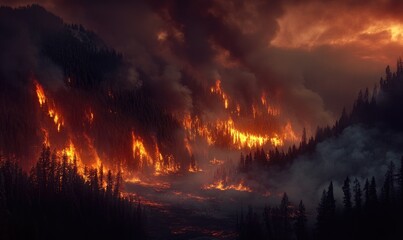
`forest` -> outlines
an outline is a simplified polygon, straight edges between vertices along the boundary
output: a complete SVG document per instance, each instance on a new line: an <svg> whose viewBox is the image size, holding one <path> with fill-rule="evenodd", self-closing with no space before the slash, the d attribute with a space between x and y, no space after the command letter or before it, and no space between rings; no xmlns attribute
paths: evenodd
<svg viewBox="0 0 403 240"><path fill-rule="evenodd" d="M303 201L295 202L290 201L288 196L285 192L278 206L266 206L263 212L256 212L251 205L246 212L241 211L238 215L237 224L239 239L395 239L402 235L403 213L403 156L399 168L391 161L382 181L378 178L378 185L374 177L361 182L354 176L346 176L342 186L335 186L330 182L328 188L324 189L315 212L308 216ZM345 108L341 116L333 127L318 128L315 136L307 140L305 129L299 147L291 146L287 152L277 150L270 150L267 155L262 148L240 157L238 171L244 174L262 167L268 171L272 168L282 171L293 164L293 160L300 154L308 154L314 150L316 145L326 139L338 136L346 127L359 124L367 128L377 127L386 130L391 130L401 132L401 124L403 116L399 109L402 101L403 77L403 61L399 58L397 62L397 71L393 74L388 65L385 70L386 78L381 78L379 85L381 89L374 88L371 97L368 90L360 91L351 113L347 114ZM342 189L343 194L341 207L337 208L334 192L335 187Z"/></svg>
<svg viewBox="0 0 403 240"><path fill-rule="evenodd" d="M120 171L114 174L110 171L105 171L101 165L99 169L93 168L85 168L83 173L80 173L76 161L70 159L65 155L60 158L45 145L35 166L27 173L19 166L18 162L1 157L0 162L0 239L146 239L146 214L142 204L129 196L123 196L121 190L123 184Z"/></svg>
<svg viewBox="0 0 403 240"><path fill-rule="evenodd" d="M160 9L150 20L160 13L166 23L152 25L158 29L143 34L153 34L142 39L147 45L133 41L137 52L130 57L106 44L99 35L80 24L68 23L38 4L18 8L0 7L0 178L0 239L176 239L230 239L272 239L276 240L337 239L399 239L403 233L403 155L391 146L388 136L397 136L400 149L403 117L403 60L398 58L395 72L387 65L384 75L374 87L361 90L350 108L344 108L331 124L317 127L315 131L299 126L308 122L291 113L283 113L306 105L287 107L287 86L277 79L268 85L262 80L276 78L275 74L263 72L265 57L245 57L259 60L257 70L240 60L243 48L236 45L235 58L227 48L227 41L207 35L208 49L204 54L195 49L202 41L199 34L217 29L203 28L200 33L170 16L168 10ZM292 168L303 166L304 162L320 165L315 155L320 147L328 146L355 126L361 130L385 133L378 142L386 142L377 150L382 159L369 158L358 167L365 169L370 162L392 158L385 169L380 167L363 175L343 175L341 179L319 178L322 195L312 200L315 191L307 193L309 202L287 190L286 182L279 181L291 176ZM207 19L218 21L220 14L210 9L195 23ZM235 28L222 33L236 39ZM229 18L218 29L232 23L237 17ZM331 167L347 168L336 161ZM296 169L303 174L310 174L309 169ZM156 0L148 10L159 7ZM335 151L342 152L345 145L340 145ZM252 34L245 45L252 45ZM281 186L280 194L273 188ZM350 162L348 167L358 168ZM211 227L215 222L223 225ZM297 184L290 189L301 187Z"/></svg>

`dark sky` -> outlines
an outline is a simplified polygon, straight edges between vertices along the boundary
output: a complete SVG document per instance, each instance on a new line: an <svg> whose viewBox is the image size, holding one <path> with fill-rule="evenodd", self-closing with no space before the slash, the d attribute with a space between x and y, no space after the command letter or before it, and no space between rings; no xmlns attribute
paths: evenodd
<svg viewBox="0 0 403 240"><path fill-rule="evenodd" d="M0 0L3 5L18 6L37 2L69 23L80 23L99 34L108 44L124 54L134 67L131 82L139 81L137 72L138 68L149 75L150 79L166 89L160 94L169 99L179 112L190 112L195 105L193 96L197 93L190 89L186 83L188 76L198 84L210 86L219 78L222 82L222 88L233 98L240 102L242 106L249 106L265 92L271 103L281 109L284 118L291 121L296 128L303 126L313 129L318 125L331 124L345 106L350 107L359 90L366 87L372 89L379 80L388 64L394 69L396 59L401 56L403 41L403 5L402 1L384 0L354 1L350 0L338 1L272 1L268 0L238 1L125 1L101 0L97 1L83 0L48 0L36 1Z"/></svg>

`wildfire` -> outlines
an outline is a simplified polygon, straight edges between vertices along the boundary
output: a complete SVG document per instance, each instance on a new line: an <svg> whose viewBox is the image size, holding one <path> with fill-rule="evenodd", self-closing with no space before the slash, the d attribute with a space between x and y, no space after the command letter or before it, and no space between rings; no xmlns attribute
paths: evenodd
<svg viewBox="0 0 403 240"><path fill-rule="evenodd" d="M179 165L175 161L173 155L169 155L164 158L159 149L157 144L155 144L155 150L154 154L150 153L146 148L143 141L140 137L136 137L132 130L132 141L133 141L132 145L133 155L134 159L138 160L140 169L150 168L154 170L154 175L159 176L157 175L174 173L179 171Z"/></svg>
<svg viewBox="0 0 403 240"><path fill-rule="evenodd" d="M210 88L211 93L214 93L220 95L224 103L225 110L226 109L228 109L229 103L229 98L226 93L222 90L221 85L221 80L217 79L215 85Z"/></svg>
<svg viewBox="0 0 403 240"><path fill-rule="evenodd" d="M227 121L219 122L217 124L217 128L220 129L226 130L229 134L232 140L232 143L238 147L240 149L245 147L252 148L258 146L260 147L264 145L269 142L270 142L275 146L279 146L283 145L283 141L281 140L277 134L275 134L271 137L267 135L259 135L253 134L246 132L241 131L236 128L234 123L232 119L231 118Z"/></svg>
<svg viewBox="0 0 403 240"><path fill-rule="evenodd" d="M46 101L46 97L44 91L42 87L38 82L34 81L35 86L36 88L36 92L40 106L42 107L42 106Z"/></svg>
<svg viewBox="0 0 403 240"><path fill-rule="evenodd" d="M46 104L48 116L52 119L54 123L57 128L58 133L64 124L64 122L60 114L58 113L57 112L55 107L54 104L50 104L49 101L46 96L43 87L36 81L34 81L37 96L40 107L45 107L45 103L48 103Z"/></svg>
<svg viewBox="0 0 403 240"><path fill-rule="evenodd" d="M244 185L243 181L242 181L239 183L234 185L232 184L229 185L224 182L224 180L220 180L214 183L206 186L205 185L204 189L215 189L223 191L230 190L240 191L247 192L252 192L252 190L248 187Z"/></svg>
<svg viewBox="0 0 403 240"><path fill-rule="evenodd" d="M44 139L43 144L48 147L50 146L49 133L45 128L43 128L41 129L44 134Z"/></svg>
<svg viewBox="0 0 403 240"><path fill-rule="evenodd" d="M133 131L132 132L132 145L133 155L134 159L138 159L140 164L140 168L143 168L147 166L151 166L153 165L153 161L151 157L147 151L145 147L141 138L140 137L136 137Z"/></svg>

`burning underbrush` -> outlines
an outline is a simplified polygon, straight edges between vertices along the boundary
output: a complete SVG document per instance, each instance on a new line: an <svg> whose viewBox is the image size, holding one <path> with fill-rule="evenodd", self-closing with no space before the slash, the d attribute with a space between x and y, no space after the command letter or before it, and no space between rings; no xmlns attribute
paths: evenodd
<svg viewBox="0 0 403 240"><path fill-rule="evenodd" d="M277 118L281 113L279 109L270 105L268 99L264 93L258 103L254 104L250 110L245 109L223 90L220 80L206 92L218 101L223 101L222 111L226 113L214 119L205 115L186 114L181 117L175 117L178 125L172 127L173 136L167 138L162 136L160 132L151 131L151 135L134 120L126 117L120 108L116 105L122 97L121 93L108 90L104 96L98 96L106 101L103 105L96 102L93 96L82 97L82 93L76 90L70 89L51 91L44 87L39 80L33 77L32 82L38 109L36 118L39 125L37 132L42 144L58 150L57 154L66 156L70 159L75 159L79 167L90 166L96 168L102 167L116 171L121 170L127 181L145 183L141 180L151 176L155 177L175 174L196 173L204 171L204 167L211 168L211 165L220 165L225 162L218 159L210 153L218 149L236 153L254 148L263 148L284 147L296 142L298 138L289 121L282 127L272 130L270 126L264 130L268 123L262 123L263 119ZM214 182L206 185L203 189L212 189L246 191L253 191L245 183L244 179L233 179L224 176L219 179L214 176ZM247 114L252 111L252 115Z"/></svg>

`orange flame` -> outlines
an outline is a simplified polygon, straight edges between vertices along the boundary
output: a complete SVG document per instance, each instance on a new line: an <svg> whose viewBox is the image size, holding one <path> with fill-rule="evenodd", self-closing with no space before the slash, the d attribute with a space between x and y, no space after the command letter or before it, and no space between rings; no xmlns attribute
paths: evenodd
<svg viewBox="0 0 403 240"><path fill-rule="evenodd" d="M225 184L224 180L220 180L212 184L205 186L204 189L215 189L223 191L230 190L240 191L247 192L252 192L252 190L248 187L244 185L243 181L240 182L240 183L233 185L235 184Z"/></svg>
<svg viewBox="0 0 403 240"><path fill-rule="evenodd" d="M46 102L48 102L47 106L46 104L48 115L53 121L57 128L58 133L64 124L64 122L60 114L58 114L54 105L55 104L49 104L49 101L45 94L43 87L36 81L34 81L35 86L36 88L36 92L39 104L40 104L40 107L44 107Z"/></svg>
<svg viewBox="0 0 403 240"><path fill-rule="evenodd" d="M36 88L36 92L40 106L42 107L42 106L46 101L46 97L44 91L42 87L38 82L34 81L35 86Z"/></svg>
<svg viewBox="0 0 403 240"><path fill-rule="evenodd" d="M225 110L226 109L228 109L229 103L229 98L226 93L222 90L221 85L221 80L217 79L215 84L216 85L210 88L211 93L214 93L220 95L224 103Z"/></svg>

